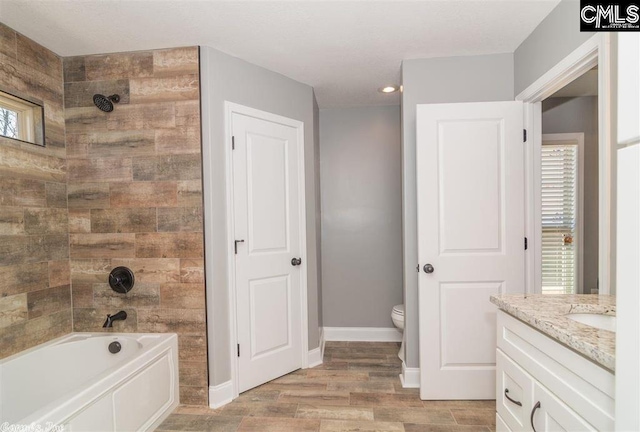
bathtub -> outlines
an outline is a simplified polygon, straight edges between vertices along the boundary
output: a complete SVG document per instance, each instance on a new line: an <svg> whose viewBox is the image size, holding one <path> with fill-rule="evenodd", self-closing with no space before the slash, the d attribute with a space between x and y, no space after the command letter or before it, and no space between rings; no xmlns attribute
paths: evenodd
<svg viewBox="0 0 640 432"><path fill-rule="evenodd" d="M60 431L89 432L154 430L179 403L177 334L165 334L71 333L0 361L0 430L20 430L10 425L34 425L33 431ZM111 342L120 343L121 350L114 354L109 351ZM117 350L116 343L110 347Z"/></svg>

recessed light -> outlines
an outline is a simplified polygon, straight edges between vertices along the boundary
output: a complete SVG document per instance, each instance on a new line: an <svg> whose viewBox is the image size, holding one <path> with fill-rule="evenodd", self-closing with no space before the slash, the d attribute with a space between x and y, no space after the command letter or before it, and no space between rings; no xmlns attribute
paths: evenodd
<svg viewBox="0 0 640 432"><path fill-rule="evenodd" d="M383 93L393 93L398 91L398 87L396 86L386 86L379 89L379 91Z"/></svg>

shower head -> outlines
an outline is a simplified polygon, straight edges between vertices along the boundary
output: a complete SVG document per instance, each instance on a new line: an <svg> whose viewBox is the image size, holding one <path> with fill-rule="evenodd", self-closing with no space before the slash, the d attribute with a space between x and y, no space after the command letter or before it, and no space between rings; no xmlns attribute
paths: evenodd
<svg viewBox="0 0 640 432"><path fill-rule="evenodd" d="M101 94L95 94L93 97L93 102L101 111L105 112L109 112L113 111L114 107L113 103L118 103L120 99L119 94L114 94L110 96L105 96Z"/></svg>

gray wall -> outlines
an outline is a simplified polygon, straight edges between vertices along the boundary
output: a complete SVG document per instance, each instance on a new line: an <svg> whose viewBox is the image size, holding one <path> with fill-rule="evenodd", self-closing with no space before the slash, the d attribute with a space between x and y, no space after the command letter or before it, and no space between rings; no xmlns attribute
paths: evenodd
<svg viewBox="0 0 640 432"><path fill-rule="evenodd" d="M321 248L322 229L321 206L321 172L320 168L321 164L320 153L320 110L314 92L313 99L314 139L315 185L316 189L315 194L316 217L315 221L316 225L316 233L317 279L317 319L319 328L323 328L323 320L322 271Z"/></svg>
<svg viewBox="0 0 640 432"><path fill-rule="evenodd" d="M402 61L402 82L404 90L402 100L402 126L403 130L402 151L403 175L403 228L404 278L406 354L405 359L408 367L419 367L418 307L417 238L416 145L416 104L497 101L514 100L513 73L513 54L496 54L494 55L437 58Z"/></svg>
<svg viewBox="0 0 640 432"><path fill-rule="evenodd" d="M316 201L313 197L316 191L316 167L314 143L314 95L311 87L208 47L201 47L202 120L205 198L205 238L206 242L208 343L209 363L209 384L215 385L228 381L230 377L229 328L229 301L227 293L227 248L229 240L226 231L226 197L224 100L298 120L304 122L307 229L307 259L309 318L309 350L319 346L318 305L318 250L316 230Z"/></svg>
<svg viewBox="0 0 640 432"><path fill-rule="evenodd" d="M542 123L543 133L584 133L584 218L583 223L584 229L583 284L586 294L597 287L598 271L598 150L598 97L559 98L551 98L544 101L542 105Z"/></svg>
<svg viewBox="0 0 640 432"><path fill-rule="evenodd" d="M579 31L579 14L580 4L578 0L562 0L550 14L545 18L525 41L518 47L514 53L515 87L515 95L517 95L592 36L595 33Z"/></svg>
<svg viewBox="0 0 640 432"><path fill-rule="evenodd" d="M322 210L322 268L323 292L323 319L325 327L394 327L390 317L393 305L402 303L401 159L400 146L400 108L396 106L320 110Z"/></svg>

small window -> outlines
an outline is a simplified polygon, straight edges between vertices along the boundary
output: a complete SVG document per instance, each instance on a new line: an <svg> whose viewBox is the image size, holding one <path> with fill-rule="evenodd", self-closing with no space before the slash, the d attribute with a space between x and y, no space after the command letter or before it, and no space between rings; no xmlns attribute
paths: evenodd
<svg viewBox="0 0 640 432"><path fill-rule="evenodd" d="M0 90L0 136L44 146L44 129L43 110L42 103L27 100Z"/></svg>

